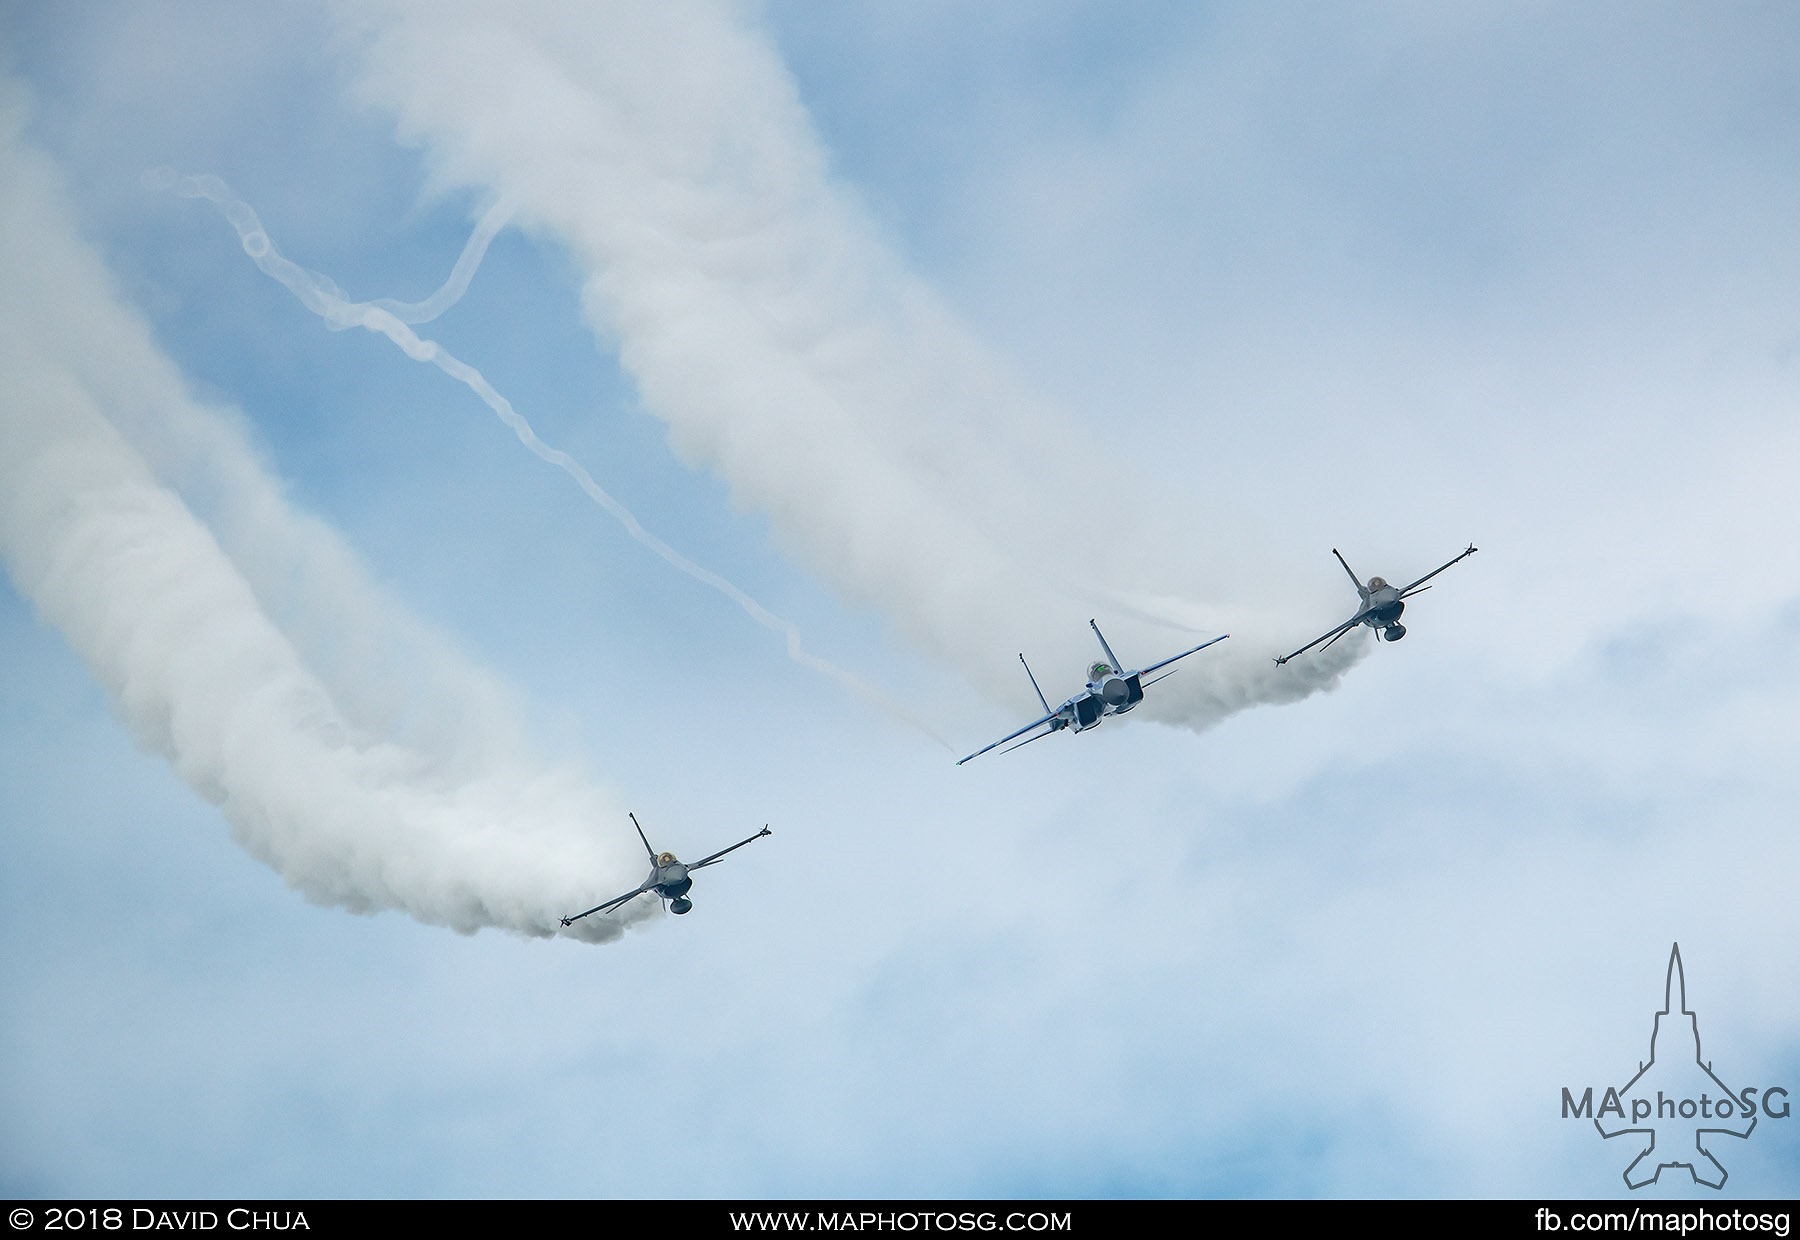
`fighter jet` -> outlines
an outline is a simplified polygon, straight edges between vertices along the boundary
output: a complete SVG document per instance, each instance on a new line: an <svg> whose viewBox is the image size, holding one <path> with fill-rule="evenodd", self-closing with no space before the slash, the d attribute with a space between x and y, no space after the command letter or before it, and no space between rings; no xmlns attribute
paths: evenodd
<svg viewBox="0 0 1800 1240"><path fill-rule="evenodd" d="M652 870L639 888L577 914L560 919L562 926L568 927L575 921L595 913L609 913L643 894L654 892L664 901L669 911L677 915L687 914L693 905L686 895L692 886L691 872L718 862L727 854L772 832L767 825L758 833L692 864L681 863L672 852L656 852L650 845L634 813L629 813L651 860Z"/></svg>
<svg viewBox="0 0 1800 1240"><path fill-rule="evenodd" d="M1358 591L1361 601L1358 611L1347 621L1287 655L1274 659L1278 666L1323 642L1325 649L1358 625L1367 625L1390 643L1404 638L1407 629L1398 622L1407 598L1430 587L1423 583L1478 550L1472 543L1458 556L1407 586L1394 588L1379 576L1370 578L1365 587L1335 547L1331 553L1336 556Z"/></svg>
<svg viewBox="0 0 1800 1240"><path fill-rule="evenodd" d="M1094 621L1089 619L1106 657L1105 663L1097 661L1090 666L1085 689L1052 711L1021 652L1019 657L1046 713L1042 718L957 761L959 765L1047 724L1048 730L1009 748L1016 748L1066 728L1079 732L1098 725L1106 716L1126 713L1142 700L1146 686L1173 673L1168 672L1147 682L1143 677L1226 638L1230 634L1223 634L1188 650L1137 671L1126 673Z"/></svg>

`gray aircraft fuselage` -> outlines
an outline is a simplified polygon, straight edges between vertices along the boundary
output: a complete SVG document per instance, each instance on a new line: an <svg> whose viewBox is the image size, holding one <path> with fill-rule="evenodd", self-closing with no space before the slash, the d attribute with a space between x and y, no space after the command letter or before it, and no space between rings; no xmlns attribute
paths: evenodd
<svg viewBox="0 0 1800 1240"><path fill-rule="evenodd" d="M688 866L682 863L671 852L662 852L655 857L652 869L641 890L646 893L653 892L662 899L669 902L670 911L684 915L693 905L685 897L694 885Z"/></svg>
<svg viewBox="0 0 1800 1240"><path fill-rule="evenodd" d="M1340 552L1334 547L1332 554L1337 558L1358 592L1361 604L1352 617L1289 654L1276 657L1275 661L1279 666L1316 647L1327 649L1343 636L1359 626L1366 626L1378 634L1378 639L1394 642L1405 637L1407 630L1399 621L1405 607L1404 599L1431 587L1426 582L1478 550L1471 542L1461 554L1406 586L1392 586L1382 577L1371 577L1366 585L1357 577Z"/></svg>
<svg viewBox="0 0 1800 1240"><path fill-rule="evenodd" d="M1390 585L1382 577L1372 577L1368 584L1368 595L1361 622L1375 629L1385 629L1397 622L1405 607L1400 590Z"/></svg>
<svg viewBox="0 0 1800 1240"><path fill-rule="evenodd" d="M672 852L655 852L633 814L629 814L652 862L652 869L640 887L580 913L560 919L564 927L595 913L609 913L644 894L654 893L668 904L669 911L678 915L691 911L692 903L686 896L693 886L692 872L716 863L732 852L772 832L767 825L757 834L690 864L681 863Z"/></svg>
<svg viewBox="0 0 1800 1240"><path fill-rule="evenodd" d="M655 889L663 898L672 899L685 895L694 885L687 866L677 860L672 853L664 852L657 857L656 863L646 881L646 889Z"/></svg>
<svg viewBox="0 0 1800 1240"><path fill-rule="evenodd" d="M1126 713L1143 700L1145 686L1163 678L1158 676L1146 681L1144 677L1224 639L1227 633L1141 669L1126 673L1094 621L1090 618L1090 624L1107 659L1090 664L1084 689L1052 711L1021 653L1019 657L1046 713L1039 719L957 761L958 766L1041 727L1047 730L1018 743L1022 745L1063 730L1083 731L1099 725L1108 716Z"/></svg>

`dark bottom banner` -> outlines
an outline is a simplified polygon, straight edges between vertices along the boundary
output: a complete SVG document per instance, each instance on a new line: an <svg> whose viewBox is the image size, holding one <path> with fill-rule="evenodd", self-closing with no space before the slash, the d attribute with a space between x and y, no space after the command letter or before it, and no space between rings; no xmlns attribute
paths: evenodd
<svg viewBox="0 0 1800 1240"><path fill-rule="evenodd" d="M683 1232L760 1234L931 1235L1051 1237L1129 1227L1145 1230L1201 1223L1336 1229L1352 1224L1373 1230L1472 1225L1508 1234L1577 1235L1586 1233L1789 1236L1791 1202L1678 1203L1328 1200L738 1201L658 1199L593 1202L462 1200L436 1201L14 1201L5 1203L10 1234L21 1238L198 1233L214 1236L339 1236L381 1228L563 1226L618 1228L639 1225ZM571 1209L603 1204L604 1214L570 1215Z"/></svg>

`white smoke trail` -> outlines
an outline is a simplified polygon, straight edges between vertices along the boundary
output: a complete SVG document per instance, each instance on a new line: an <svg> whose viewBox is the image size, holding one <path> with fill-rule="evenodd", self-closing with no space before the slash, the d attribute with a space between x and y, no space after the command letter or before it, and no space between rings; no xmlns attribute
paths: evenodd
<svg viewBox="0 0 1800 1240"><path fill-rule="evenodd" d="M0 558L14 582L87 664L140 744L166 757L188 785L220 807L239 842L312 900L358 910L401 909L422 921L468 932L490 926L530 935L555 934L559 916L636 882L643 859L612 797L575 771L537 761L524 749L503 692L374 588L328 530L290 509L226 418L197 404L138 318L121 305L98 258L73 232L62 190L46 160L23 144L21 92L0 80ZM212 495L213 519L204 522L177 490L183 477ZM572 932L591 941L618 935L621 920L590 919Z"/></svg>
<svg viewBox="0 0 1800 1240"><path fill-rule="evenodd" d="M1122 657L1150 662L1170 643L1149 625L1173 618L1198 632L1234 631L1233 643L1195 658L1146 705L1146 713L1202 728L1249 704L1293 700L1332 683L1367 645L1346 639L1324 657L1277 668L1271 661L1338 617L1269 617L1244 581L1219 580L1198 505L1186 496L1150 493L1139 470L1091 442L1009 376L885 247L850 193L834 183L793 81L765 37L746 28L738 7L713 0L633 0L596 7L571 3L392 0L345 10L345 26L362 39L364 91L396 111L404 139L425 146L439 181L507 197L534 233L559 239L585 273L584 306L685 458L726 478L738 502L767 514L778 537L850 602L878 607L916 644L997 693L1029 702L1013 653L1022 648L1085 664L1089 597L1123 600L1103 613Z"/></svg>
<svg viewBox="0 0 1800 1240"><path fill-rule="evenodd" d="M411 359L432 364L471 389L532 453L567 474L594 503L615 519L632 538L678 570L727 597L758 624L783 636L789 659L829 678L950 750L951 746L921 719L856 675L806 650L796 624L773 613L725 577L695 563L648 530L573 457L544 443L524 416L476 368L455 357L435 341L421 339L408 325L431 320L455 304L466 290L489 244L512 212L504 200L485 214L444 286L422 303L352 302L330 278L301 267L282 255L254 210L214 175L180 177L166 167L145 175L150 188L172 188L184 197L208 199L236 230L243 249L264 273L276 280L335 331L358 326L387 338Z"/></svg>
<svg viewBox="0 0 1800 1240"><path fill-rule="evenodd" d="M372 304L391 314L402 323L416 325L434 320L460 301L480 266L492 242L512 218L513 206L502 199L485 212L443 285L423 302L405 303L390 299L379 299ZM161 178L162 169L152 174L149 184L155 189Z"/></svg>

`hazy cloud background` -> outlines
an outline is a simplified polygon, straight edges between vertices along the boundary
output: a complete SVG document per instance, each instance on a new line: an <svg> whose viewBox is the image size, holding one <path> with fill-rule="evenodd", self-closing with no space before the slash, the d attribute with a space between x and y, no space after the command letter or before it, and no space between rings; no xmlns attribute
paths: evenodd
<svg viewBox="0 0 1800 1240"><path fill-rule="evenodd" d="M1620 1191L1628 1154L1557 1112L1561 1086L1626 1080L1646 1053L1670 941L1680 940L1706 1052L1731 1084L1796 1084L1795 771L1800 325L1794 14L1775 4L1692 10L1228 6L676 5L279 8L19 5L4 11L9 146L5 378L5 965L0 1182L19 1195L1589 1195ZM154 166L225 177L290 257L362 299L426 297L500 192L522 200L461 302L427 327L674 547L732 580L967 753L1032 716L1019 648L1058 697L1090 656L1089 615L1134 663L1231 628L1127 720L958 768L930 739L786 658L781 640L635 543L460 386L365 332L332 333L256 267L209 205L144 188ZM91 495L40 464L57 434L82 443L200 550L135 595L77 534L50 571L49 511ZM665 848L700 856L770 822L776 834L702 875L689 918L655 916L605 947L439 924L536 926L639 881L627 807ZM1416 577L1472 541L1483 549L1410 608L1408 641L1374 652L1348 640L1286 683L1267 660L1349 613L1336 545L1363 576ZM222 706L270 696L243 646L155 616L208 581L239 602L176 613L251 634L347 727L253 745ZM1794 1191L1795 1122L1770 1120L1724 1154L1728 1196ZM196 772L135 705L197 704L234 761ZM154 632L111 662L90 632Z"/></svg>

